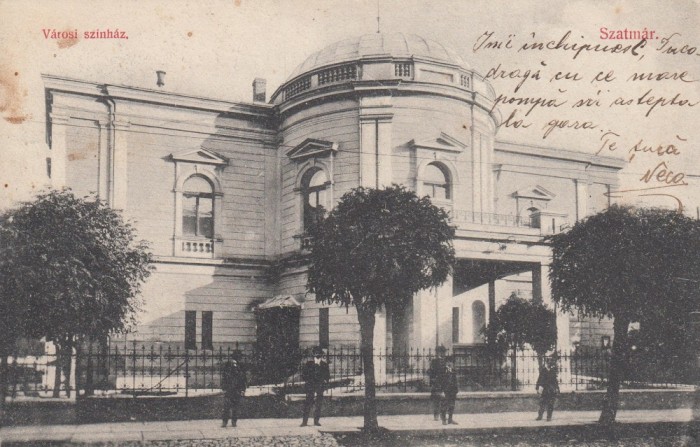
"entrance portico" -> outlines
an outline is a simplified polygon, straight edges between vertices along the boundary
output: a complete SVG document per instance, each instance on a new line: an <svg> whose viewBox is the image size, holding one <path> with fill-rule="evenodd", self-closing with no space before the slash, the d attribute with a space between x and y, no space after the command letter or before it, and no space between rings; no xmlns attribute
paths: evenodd
<svg viewBox="0 0 700 447"><path fill-rule="evenodd" d="M485 342L484 327L499 306L514 292L523 298L541 302L557 312L557 349L567 348L569 344L569 316L558 312L552 301L548 277L550 250L541 240L541 234L529 234L533 229L527 228L523 235L515 235L511 232L507 238L456 238L455 247L458 260L452 276L440 287L419 292L401 314L398 310L388 310L386 347L400 350L408 346L420 349L432 349L440 345L450 348L455 344L479 345Z"/></svg>

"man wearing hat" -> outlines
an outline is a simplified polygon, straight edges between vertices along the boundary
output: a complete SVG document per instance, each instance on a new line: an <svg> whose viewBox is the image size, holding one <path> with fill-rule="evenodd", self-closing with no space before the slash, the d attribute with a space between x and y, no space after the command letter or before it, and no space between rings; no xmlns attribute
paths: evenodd
<svg viewBox="0 0 700 447"><path fill-rule="evenodd" d="M557 356L555 355L547 359L546 359L541 369L536 385L536 390L539 394L539 389L541 386L542 390L540 397L540 403L538 413L536 420L541 420L546 409L547 413L547 421L551 421L556 397L559 392L559 389L557 373Z"/></svg>
<svg viewBox="0 0 700 447"><path fill-rule="evenodd" d="M446 368L446 363L445 358L446 348L441 345L436 348L436 357L431 360L428 372L431 390L431 399L434 418L435 421L439 420L441 409L442 398L443 394Z"/></svg>
<svg viewBox="0 0 700 447"><path fill-rule="evenodd" d="M311 408L315 402L314 425L321 426L320 422L321 408L325 387L330 378L328 363L322 360L324 350L320 347L315 347L312 352L314 358L306 363L303 368L301 376L305 383L305 392L306 396L303 411L303 420L301 426L306 426Z"/></svg>
<svg viewBox="0 0 700 447"><path fill-rule="evenodd" d="M247 385L246 377L245 373L239 364L240 358L240 352L234 352L230 360L226 362L222 365L221 380L221 387L224 391L224 406L222 418L222 427L226 427L230 416L232 427L236 427L238 412L238 408L241 398L245 393Z"/></svg>

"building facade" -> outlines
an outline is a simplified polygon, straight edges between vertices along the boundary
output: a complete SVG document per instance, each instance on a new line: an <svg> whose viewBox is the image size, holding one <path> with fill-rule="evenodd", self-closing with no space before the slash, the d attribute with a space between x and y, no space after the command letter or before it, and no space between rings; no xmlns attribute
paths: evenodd
<svg viewBox="0 0 700 447"><path fill-rule="evenodd" d="M495 139L500 120L492 86L454 52L435 42L410 34L372 34L335 43L309 56L267 100L265 80L254 80L252 102L230 102L124 86L101 84L45 75L51 180L54 187L70 186L79 196L94 192L133 221L141 238L150 241L157 268L143 290L145 305L139 324L129 336L135 340L179 343L198 348L254 343L261 330L259 312L285 306L298 309L289 325L302 345L358 346L359 328L353 309L318 304L306 293L305 230L322 209L330 209L346 191L358 186L381 187L395 183L409 187L449 211L456 229L455 247L458 261L454 274L441 288L419 292L405 309L385 309L377 320L375 346L397 349L483 343L482 328L499 304L512 293L551 304L547 275L551 254L542 237L559 232L583 217L609 206L608 192L616 186L622 161L549 147L536 147ZM559 346L566 347L581 329L560 313L558 317Z"/></svg>

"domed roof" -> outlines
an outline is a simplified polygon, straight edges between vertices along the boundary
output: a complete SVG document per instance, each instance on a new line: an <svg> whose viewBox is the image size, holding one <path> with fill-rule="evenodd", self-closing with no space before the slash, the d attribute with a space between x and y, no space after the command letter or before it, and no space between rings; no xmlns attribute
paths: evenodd
<svg viewBox="0 0 700 447"><path fill-rule="evenodd" d="M334 43L311 55L295 69L288 79L288 81L302 74L324 66L371 57L389 56L394 57L413 57L460 66L466 69L469 67L455 51L446 47L439 43L414 34L393 33L387 34L375 33L347 39Z"/></svg>

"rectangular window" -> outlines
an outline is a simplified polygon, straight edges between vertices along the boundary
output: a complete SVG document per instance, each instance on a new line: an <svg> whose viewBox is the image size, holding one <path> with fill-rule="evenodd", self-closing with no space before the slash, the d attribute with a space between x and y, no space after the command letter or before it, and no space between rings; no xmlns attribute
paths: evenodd
<svg viewBox="0 0 700 447"><path fill-rule="evenodd" d="M202 311L202 326L201 341L202 349L213 349L213 311Z"/></svg>
<svg viewBox="0 0 700 447"><path fill-rule="evenodd" d="M329 308L321 308L319 311L319 346L325 348L329 348Z"/></svg>
<svg viewBox="0 0 700 447"><path fill-rule="evenodd" d="M460 307L452 307L452 343L459 343L459 327Z"/></svg>
<svg viewBox="0 0 700 447"><path fill-rule="evenodd" d="M185 349L196 349L196 311L185 311Z"/></svg>
<svg viewBox="0 0 700 447"><path fill-rule="evenodd" d="M396 63L395 66L395 76L405 78L411 78L411 72L412 64L410 63Z"/></svg>

